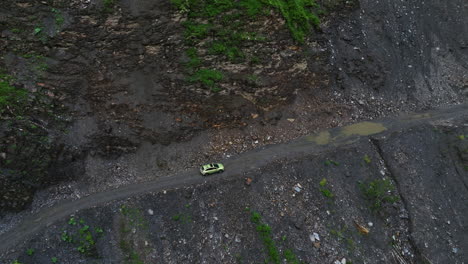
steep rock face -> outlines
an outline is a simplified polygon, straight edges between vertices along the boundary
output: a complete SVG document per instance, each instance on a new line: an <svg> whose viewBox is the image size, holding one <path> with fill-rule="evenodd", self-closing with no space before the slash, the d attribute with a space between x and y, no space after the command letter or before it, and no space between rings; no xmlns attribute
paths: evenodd
<svg viewBox="0 0 468 264"><path fill-rule="evenodd" d="M468 129L461 127L455 129L444 127L438 129L428 126L422 126L392 136L383 140L379 144L382 154L390 172L393 174L398 185L401 196L406 205L413 240L422 260L429 260L433 263L462 263L467 255L459 249L466 249L468 245L468 239L466 235L468 219L468 207L462 201L468 200L468 162L458 153L468 153L468 143L464 135L468 133Z"/></svg>
<svg viewBox="0 0 468 264"><path fill-rule="evenodd" d="M462 0L448 1L392 1L388 0L378 1L372 1L362 0L359 8L335 26L325 29L330 36L330 44L333 50L331 60L338 72L336 84L357 99L366 99L361 97L381 96L391 100L393 105L403 107L408 103L423 107L463 100L459 95L467 93L468 85L468 25L464 22L468 13L468 3Z"/></svg>

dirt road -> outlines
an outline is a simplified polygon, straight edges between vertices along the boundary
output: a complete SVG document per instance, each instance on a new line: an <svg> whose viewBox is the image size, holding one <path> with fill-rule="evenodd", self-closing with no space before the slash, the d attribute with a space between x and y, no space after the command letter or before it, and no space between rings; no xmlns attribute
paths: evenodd
<svg viewBox="0 0 468 264"><path fill-rule="evenodd" d="M72 201L65 201L27 217L19 224L0 236L0 252L6 252L42 229L53 224L57 221L79 210L92 207L112 201L150 192L157 192L168 189L179 188L209 181L215 181L221 178L234 177L240 177L243 173L263 166L277 159L287 157L295 157L308 154L318 153L340 146L346 145L371 136L384 133L389 134L407 128L429 123L443 123L448 120L456 120L468 117L468 104L456 106L418 114L407 115L392 119L386 119L375 122L364 122L325 131L285 144L271 145L261 149L255 150L227 160L223 161L227 169L225 173L211 177L201 177L196 169L190 169L184 172L152 181L134 184L108 191L98 193Z"/></svg>

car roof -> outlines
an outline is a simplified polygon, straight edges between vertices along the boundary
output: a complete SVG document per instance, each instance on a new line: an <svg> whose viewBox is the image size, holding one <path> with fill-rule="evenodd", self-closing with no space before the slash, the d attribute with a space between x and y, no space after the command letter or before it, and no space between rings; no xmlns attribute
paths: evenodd
<svg viewBox="0 0 468 264"><path fill-rule="evenodd" d="M212 163L203 165L202 166L203 169L214 168L219 168L219 164L217 163Z"/></svg>

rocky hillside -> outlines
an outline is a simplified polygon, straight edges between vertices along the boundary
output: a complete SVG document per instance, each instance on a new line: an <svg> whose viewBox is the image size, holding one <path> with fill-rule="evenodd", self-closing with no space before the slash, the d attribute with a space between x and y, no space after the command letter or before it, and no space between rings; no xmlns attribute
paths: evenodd
<svg viewBox="0 0 468 264"><path fill-rule="evenodd" d="M54 218L53 214L46 214L20 228L25 230L37 224L43 226L36 235L1 256L5 263L48 263L55 258L60 263L398 263L464 263L468 248L467 231L468 209L464 203L468 197L468 131L466 124L468 117L466 113L408 125L411 120L399 121L403 126L390 128L385 132L369 137L356 138L353 134L379 133L369 129L371 123L352 125L330 133L332 140L327 144L320 140L319 146L302 143L280 145L271 150L287 152L287 158L280 157L252 170L238 167L243 162L228 163L226 175L210 176L205 183L141 195L80 211L54 223L49 220ZM250 160L259 160L270 151L266 149L250 155ZM82 207L78 201L64 207L71 213L76 206ZM92 204L98 204L100 196L94 196ZM58 207L50 211L62 215ZM310 136L309 141L318 139Z"/></svg>
<svg viewBox="0 0 468 264"><path fill-rule="evenodd" d="M59 0L3 0L0 11L0 235L32 213L65 200L74 199L139 182L152 181L213 161L227 159L264 146L287 142L320 130L405 112L422 110L468 102L468 3L463 0L442 1L294 0ZM405 244L415 257L404 257L409 261L421 261L423 246ZM306 256L294 251L303 261Z"/></svg>

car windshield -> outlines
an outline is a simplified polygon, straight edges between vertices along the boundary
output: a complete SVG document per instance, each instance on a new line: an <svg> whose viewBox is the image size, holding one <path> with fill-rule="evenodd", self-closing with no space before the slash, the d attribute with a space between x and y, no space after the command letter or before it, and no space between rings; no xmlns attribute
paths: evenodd
<svg viewBox="0 0 468 264"><path fill-rule="evenodd" d="M212 167L217 168L219 168L218 164L212 164Z"/></svg>

